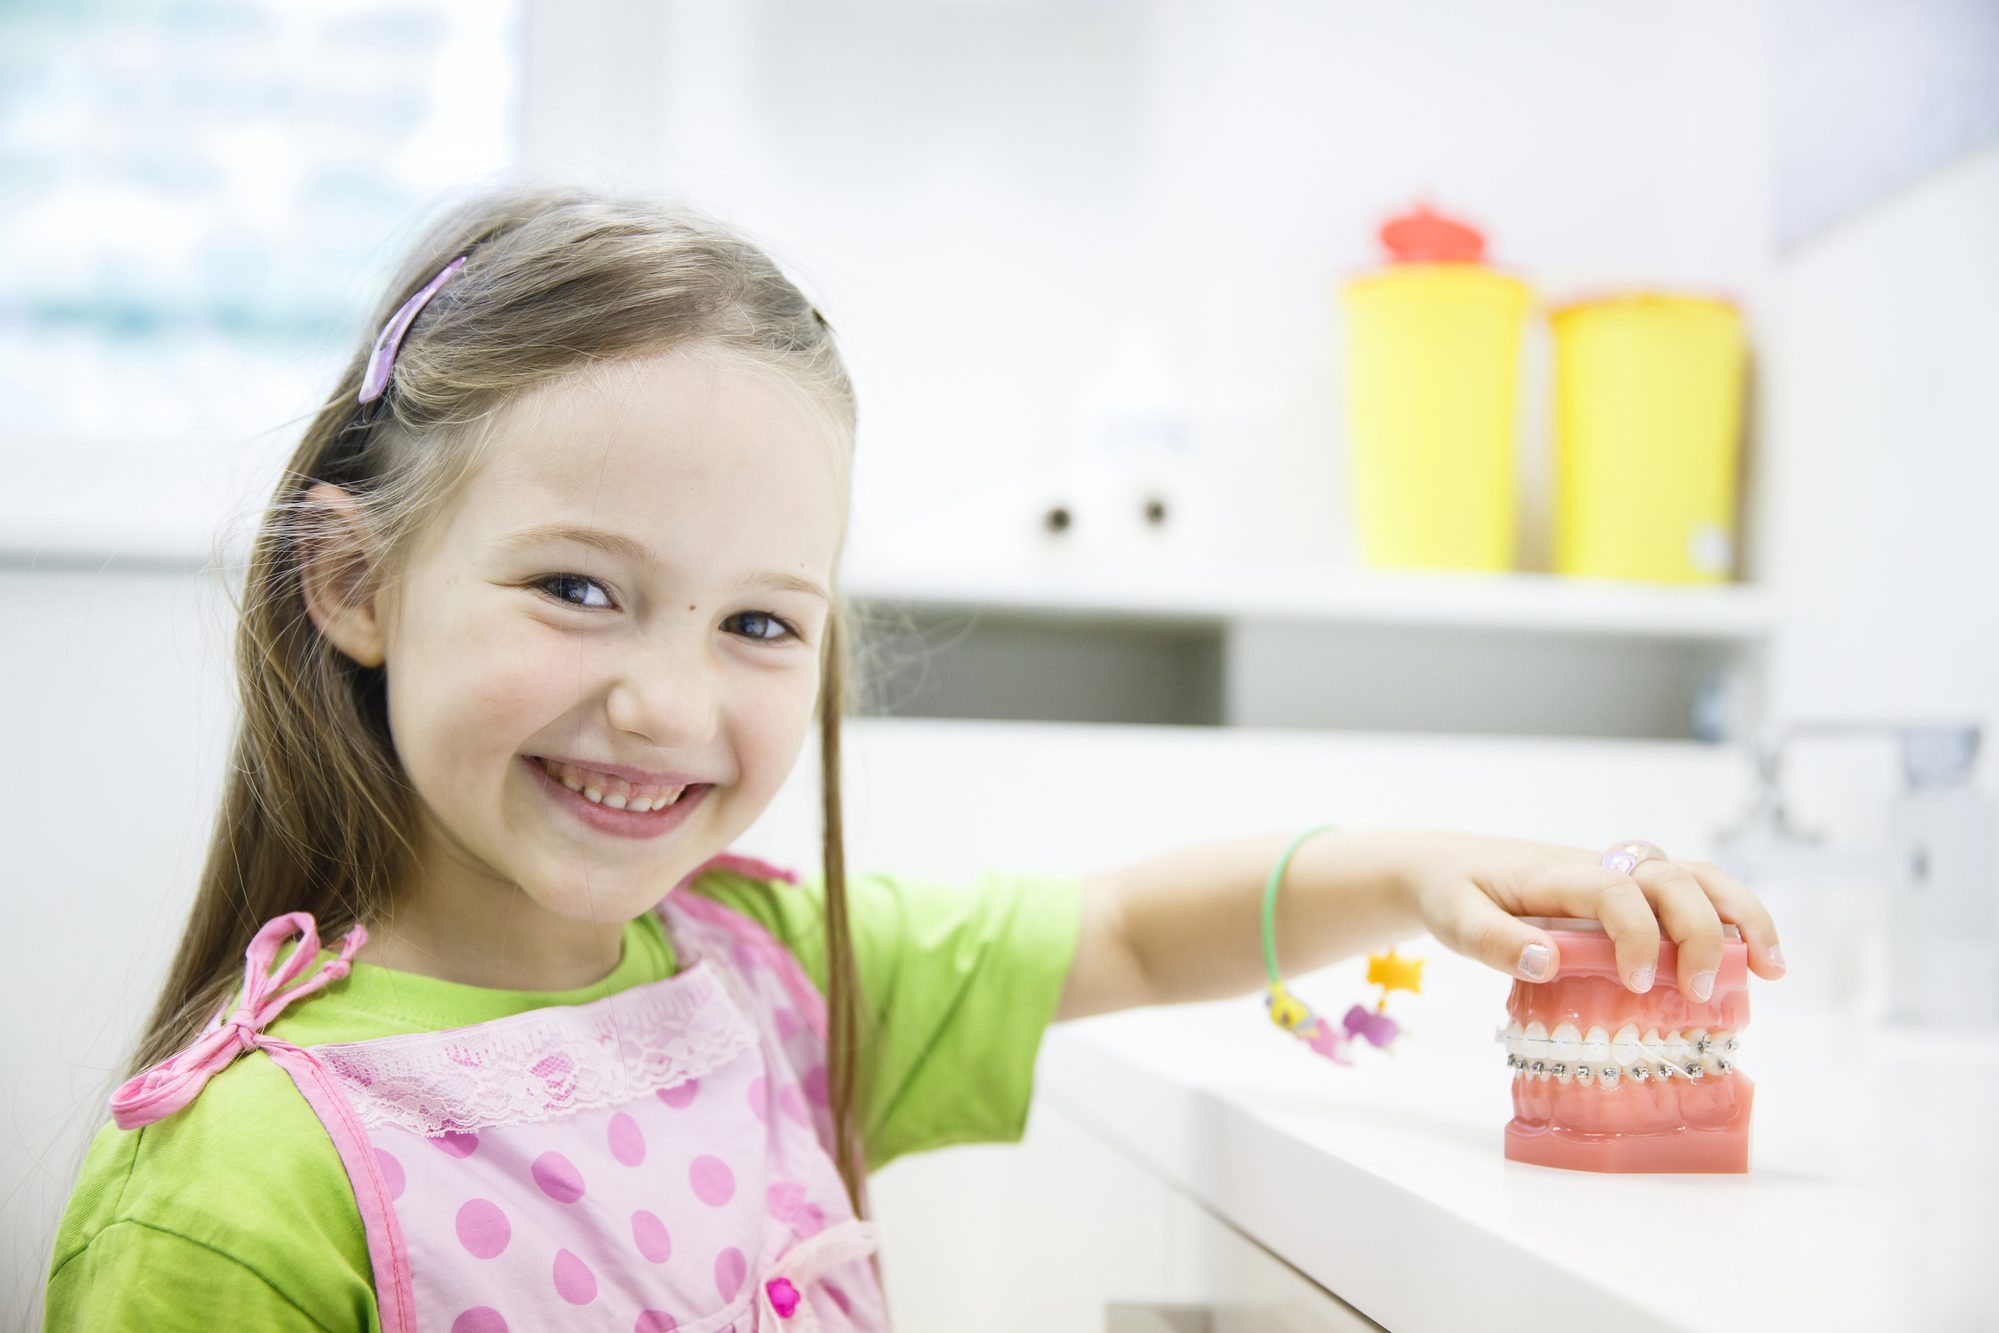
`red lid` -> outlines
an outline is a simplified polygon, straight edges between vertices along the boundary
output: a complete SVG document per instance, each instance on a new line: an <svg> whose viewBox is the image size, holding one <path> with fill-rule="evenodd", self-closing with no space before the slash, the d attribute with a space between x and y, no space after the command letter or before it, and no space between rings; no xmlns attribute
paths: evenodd
<svg viewBox="0 0 1999 1333"><path fill-rule="evenodd" d="M1468 224L1445 217L1432 211L1427 202L1419 202L1412 213L1391 219L1380 228L1380 238L1395 263L1482 263L1484 258L1485 239L1482 233Z"/></svg>

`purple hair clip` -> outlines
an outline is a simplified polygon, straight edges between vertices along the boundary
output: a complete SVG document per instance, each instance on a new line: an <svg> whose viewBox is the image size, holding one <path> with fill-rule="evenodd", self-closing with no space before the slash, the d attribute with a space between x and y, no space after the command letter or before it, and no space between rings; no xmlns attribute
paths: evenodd
<svg viewBox="0 0 1999 1333"><path fill-rule="evenodd" d="M460 255L449 263L421 289L407 300L382 329L373 345L358 397L359 403L366 404L381 396L386 390L392 373L394 360L403 336L427 302L448 282L465 263L467 255Z"/></svg>

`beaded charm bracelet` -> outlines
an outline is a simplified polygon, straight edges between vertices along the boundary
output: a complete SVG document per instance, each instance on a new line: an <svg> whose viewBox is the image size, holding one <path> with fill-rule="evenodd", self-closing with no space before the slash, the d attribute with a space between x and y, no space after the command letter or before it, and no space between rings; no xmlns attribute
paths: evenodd
<svg viewBox="0 0 1999 1333"><path fill-rule="evenodd" d="M1394 950L1369 955L1367 983L1381 987L1381 994L1372 1011L1357 1002L1346 1012L1338 1028L1321 1018L1305 1003L1287 991L1281 981L1276 954L1274 925L1276 894L1284 871L1295 851L1308 838L1335 826L1321 825L1298 835L1280 857L1267 880L1262 911L1262 939L1269 985L1264 999L1273 1023L1303 1041L1317 1053L1340 1064L1352 1066L1344 1048L1355 1037L1363 1038L1377 1048L1387 1049L1401 1031L1396 1021L1384 1013L1389 992L1399 988L1420 994L1422 959L1401 958Z"/></svg>

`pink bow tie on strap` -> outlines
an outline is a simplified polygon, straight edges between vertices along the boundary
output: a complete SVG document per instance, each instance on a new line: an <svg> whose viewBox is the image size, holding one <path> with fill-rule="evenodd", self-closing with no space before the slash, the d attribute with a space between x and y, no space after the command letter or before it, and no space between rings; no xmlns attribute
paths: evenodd
<svg viewBox="0 0 1999 1333"><path fill-rule="evenodd" d="M810 1305L804 1303L801 1288L837 1266L872 1253L878 1246L878 1231L874 1222L851 1219L822 1231L779 1257L776 1266L779 1275L767 1279L760 1290L758 1302L761 1327L779 1328L775 1320L797 1321L788 1325L805 1333L816 1333L820 1326Z"/></svg>
<svg viewBox="0 0 1999 1333"><path fill-rule="evenodd" d="M325 963L312 978L288 990L282 989L315 960L320 948L315 921L309 913L295 912L271 919L261 928L247 949L242 1005L225 1020L220 1019L189 1046L122 1084L108 1102L115 1122L122 1129L134 1129L164 1119L190 1102L212 1076L240 1055L258 1047L287 1045L260 1030L294 1001L348 975L352 957L368 936L365 928L357 923L346 935L338 957ZM302 940L274 975L269 971L281 944L296 932Z"/></svg>

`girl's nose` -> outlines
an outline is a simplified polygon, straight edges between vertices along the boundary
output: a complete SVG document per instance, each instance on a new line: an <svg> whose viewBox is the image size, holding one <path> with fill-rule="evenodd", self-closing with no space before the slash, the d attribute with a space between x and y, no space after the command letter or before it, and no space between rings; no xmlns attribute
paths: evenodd
<svg viewBox="0 0 1999 1333"><path fill-rule="evenodd" d="M651 643L629 655L614 681L606 702L610 721L618 730L642 736L663 747L690 746L711 740L717 728L720 703L720 688L715 665L699 647L676 646L662 649Z"/></svg>

